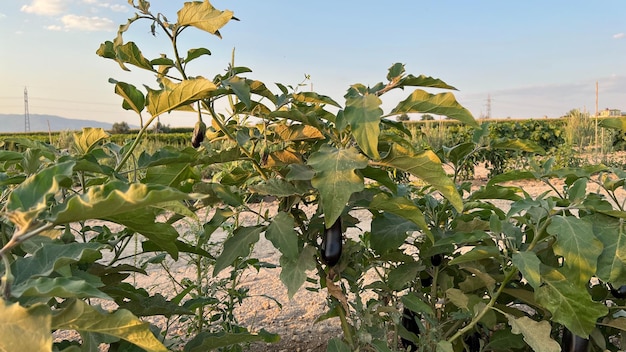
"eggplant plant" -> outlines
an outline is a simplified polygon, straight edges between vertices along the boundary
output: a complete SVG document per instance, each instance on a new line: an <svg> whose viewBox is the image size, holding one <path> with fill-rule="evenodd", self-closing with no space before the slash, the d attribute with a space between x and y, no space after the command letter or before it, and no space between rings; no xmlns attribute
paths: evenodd
<svg viewBox="0 0 626 352"><path fill-rule="evenodd" d="M0 185L2 205L0 268L2 275L0 314L7 319L0 332L0 344L6 350L89 350L103 342L118 350L130 350L130 344L151 352L179 348L185 351L227 350L242 351L246 342L276 342L279 337L263 329L252 331L238 325L232 311L248 296L236 286L243 270L269 266L253 257L253 248L263 235L280 253L280 277L291 298L308 281L327 293L328 311L317 320L338 319L344 334L327 340L327 351L392 351L406 348L427 351L523 350L558 351L562 337L576 336L598 350L617 350L624 324L623 299L609 290L626 285L623 224L624 204L620 197L626 178L624 171L600 165L587 168L553 169L552 161L492 177L484 187L476 189L458 177L477 154L502 149L541 153L543 149L525 140L487 140L487 125L479 125L470 112L454 99L454 87L435 77L408 74L403 63L393 63L381 83L351 85L340 102L324 94L278 83L271 87L245 76L252 70L233 61L220 73L192 72L187 64L211 54L205 47L182 50L179 39L192 28L220 37L220 30L234 18L234 12L217 10L207 1L185 2L175 18L154 12L148 0L128 1L138 13L120 28L115 39L100 44L97 55L116 62L123 70L138 69L153 73L157 85L144 90L112 78L115 93L122 97L122 108L136 112L142 127L135 139L122 146L109 142L106 132L92 128L74 135L74 149L66 152L39 142L17 139L9 141L20 150L0 150ZM393 117L424 112L458 120L474 130L471 140L438 149L413 145L410 131ZM139 148L149 126L172 111L193 113L198 119L188 147L143 151ZM148 266L181 259L181 255L194 258L198 272L196 281L175 282L180 288L174 298L133 285L129 275L144 275ZM126 32L146 21L152 33L164 33L171 43L170 51L149 60L135 42L125 42ZM186 317L198 327L184 346L171 344L171 336L141 319L148 316ZM228 269L225 308L203 287ZM553 191L535 196L509 183L528 179L545 182ZM182 237L177 224L185 220L198 224L198 235L191 241ZM75 330L83 337L81 341L52 341L52 331ZM390 91L409 91L387 111L382 110ZM257 204L268 198L279 204L276 212L265 211ZM369 224L355 216L355 211L366 211L372 216ZM222 240L213 235L220 227L228 230ZM243 214L255 216L255 223L241 222ZM112 312L101 308L96 301L114 305ZM144 265L129 265L128 259L144 260ZM127 254L132 243L138 243L135 253ZM348 235L348 229L357 229L358 235ZM32 339L19 338L27 330Z"/></svg>

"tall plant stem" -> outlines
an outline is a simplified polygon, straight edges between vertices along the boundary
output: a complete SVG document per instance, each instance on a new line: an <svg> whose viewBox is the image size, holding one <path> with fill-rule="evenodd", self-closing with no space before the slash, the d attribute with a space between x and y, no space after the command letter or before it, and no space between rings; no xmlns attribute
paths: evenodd
<svg viewBox="0 0 626 352"><path fill-rule="evenodd" d="M130 157L133 153L140 141L142 136L144 135L147 129L151 124L159 115L155 115L150 118L146 124L146 125L141 128L134 140L131 146L120 162L115 169L116 172L120 172L125 163L127 162Z"/></svg>

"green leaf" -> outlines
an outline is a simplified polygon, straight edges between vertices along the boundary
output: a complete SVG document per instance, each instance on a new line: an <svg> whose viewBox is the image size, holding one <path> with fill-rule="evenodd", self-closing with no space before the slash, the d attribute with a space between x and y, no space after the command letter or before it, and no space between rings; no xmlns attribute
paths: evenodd
<svg viewBox="0 0 626 352"><path fill-rule="evenodd" d="M394 268L389 271L388 278L388 284L391 289L395 291L400 291L404 289L409 287L413 282L415 282L421 270L424 270L424 266L417 262L410 262L408 263L403 263Z"/></svg>
<svg viewBox="0 0 626 352"><path fill-rule="evenodd" d="M51 316L50 308L44 304L38 304L25 308L16 303L7 303L4 299L0 299L0 351L6 352L17 351L42 351L40 352L52 351Z"/></svg>
<svg viewBox="0 0 626 352"><path fill-rule="evenodd" d="M216 333L202 332L195 337L185 345L184 352L203 352L216 350L220 348L241 344L245 344L258 341L263 341L269 343L277 342L280 340L280 336L276 334L272 334L264 330L263 330L258 334L254 334L247 332L223 332L223 331Z"/></svg>
<svg viewBox="0 0 626 352"><path fill-rule="evenodd" d="M163 352L168 351L162 343L157 340L150 330L150 324L140 320L127 310L119 309L113 313L103 312L89 305L85 302L81 300L74 300L67 306L54 312L52 319L52 329L57 330L75 330L81 332L98 333L116 337L132 343L148 351Z"/></svg>
<svg viewBox="0 0 626 352"><path fill-rule="evenodd" d="M490 336L488 344L485 346L484 350L489 351L505 351L518 350L523 349L526 345L523 339L523 335L518 334L514 334L508 329L504 330L500 330L494 331L492 335Z"/></svg>
<svg viewBox="0 0 626 352"><path fill-rule="evenodd" d="M536 290L538 289L541 283L541 279L540 266L541 262L535 253L526 251L527 252L519 252L513 253L512 260L513 265L515 265L522 274L524 279L526 279L531 286Z"/></svg>
<svg viewBox="0 0 626 352"><path fill-rule="evenodd" d="M379 159L378 146L378 139L380 132L380 122L384 111L379 106L383 103L378 96L372 94L368 94L363 96L361 95L355 97L347 98L346 107L343 114L345 120L352 128L352 133L357 143L364 153L374 159Z"/></svg>
<svg viewBox="0 0 626 352"><path fill-rule="evenodd" d="M152 207L148 207L143 209L130 210L123 213L109 216L103 219L121 224L133 231L141 234L172 256L173 259L178 260L178 248L176 244L178 233L174 227L170 224L157 221L157 216L161 213L160 209Z"/></svg>
<svg viewBox="0 0 626 352"><path fill-rule="evenodd" d="M145 58L137 46L134 42L130 42L120 45L116 42L107 41L99 47L96 53L100 56L115 60L123 70L130 71L125 64L130 64L153 72L153 67L149 60Z"/></svg>
<svg viewBox="0 0 626 352"><path fill-rule="evenodd" d="M102 257L101 250L107 246L99 243L82 243L75 242L66 244L58 244L50 243L40 247L30 256L18 258L13 264L12 271L15 276L15 285L35 277L44 277L73 263L86 262L94 262Z"/></svg>
<svg viewBox="0 0 626 352"><path fill-rule="evenodd" d="M237 258L250 256L249 255L254 244L259 241L259 234L264 231L264 226L254 226L252 227L239 227L234 230L232 237L229 237L224 243L224 247L222 252L217 258L214 266L213 275L214 277L224 269L231 265Z"/></svg>
<svg viewBox="0 0 626 352"><path fill-rule="evenodd" d="M245 79L243 79L237 76L234 76L222 81L225 86L230 88L235 94L245 105L249 110L251 103L251 93L250 88Z"/></svg>
<svg viewBox="0 0 626 352"><path fill-rule="evenodd" d="M398 104L391 112L390 115L396 115L404 113L426 113L446 116L450 118L455 119L471 126L479 127L479 125L470 112L457 102L453 94L448 92L436 94L431 94L418 88L406 99Z"/></svg>
<svg viewBox="0 0 626 352"><path fill-rule="evenodd" d="M195 48L193 49L189 49L186 57L184 61L187 63L191 61L204 55L211 55L211 53L209 49L203 48Z"/></svg>
<svg viewBox="0 0 626 352"><path fill-rule="evenodd" d="M312 184L320 193L322 209L324 210L326 226L330 227L341 214L347 203L351 195L364 189L364 182L362 177L355 172L358 169L362 169L366 167L368 163L366 157L361 154L354 148L344 149L337 149L324 144L319 150L311 155L308 160L308 165L312 167L316 173L312 180Z"/></svg>
<svg viewBox="0 0 626 352"><path fill-rule="evenodd" d="M20 213L27 214L29 218L33 218L46 207L48 195L52 195L59 191L61 183L71 177L75 161L67 161L65 162L60 162L44 169L38 173L29 177L10 193L6 206L9 213Z"/></svg>
<svg viewBox="0 0 626 352"><path fill-rule="evenodd" d="M431 306L418 297L416 294L411 293L401 297L401 301L404 307L416 313L424 314L434 316L434 312Z"/></svg>
<svg viewBox="0 0 626 352"><path fill-rule="evenodd" d="M41 277L34 279L30 279L19 285L14 286L11 292L13 296L17 298L22 297L50 297L73 298L92 298L111 299L108 295L101 291L96 287L84 280L75 278L58 277L56 278Z"/></svg>
<svg viewBox="0 0 626 352"><path fill-rule="evenodd" d="M542 278L543 284L535 293L536 300L553 314L552 320L564 325L576 335L587 338L594 327L598 318L605 316L608 312L608 308L603 303L593 301L585 286L576 285L567 277L555 269L551 268L545 268L542 272Z"/></svg>
<svg viewBox="0 0 626 352"><path fill-rule="evenodd" d="M464 253L461 255L449 261L449 265L457 265L462 263L478 261L485 259L494 258L499 258L500 254L499 248L491 246L476 246L469 251Z"/></svg>
<svg viewBox="0 0 626 352"><path fill-rule="evenodd" d="M69 198L67 202L54 208L50 220L56 224L60 224L92 219L105 219L120 214L142 209L152 205L171 201L189 199L188 195L172 188L159 185L135 183L131 184L115 180L103 185L91 187L83 194Z"/></svg>
<svg viewBox="0 0 626 352"><path fill-rule="evenodd" d="M603 250L598 259L596 274L600 280L611 283L617 287L626 285L626 234L621 220L613 217L596 214L591 216L589 220L593 227L593 231L604 246Z"/></svg>
<svg viewBox="0 0 626 352"><path fill-rule="evenodd" d="M543 321L537 322L525 316L517 319L515 316L505 313L504 314L508 319L513 334L522 334L527 344L536 352L560 352L561 348L559 344L550 337L551 327L550 323L547 321Z"/></svg>
<svg viewBox="0 0 626 352"><path fill-rule="evenodd" d="M265 237L270 241L271 241L275 248L279 249L283 255L289 259L297 259L299 254L298 251L298 235L294 229L295 225L295 222L292 216L287 213L280 211L273 219L266 231Z"/></svg>
<svg viewBox="0 0 626 352"><path fill-rule="evenodd" d="M201 177L197 170L187 163L183 163L179 164L171 164L155 166L148 168L146 175L141 181L146 184L158 184L175 188L180 188L182 184L190 180L199 180Z"/></svg>
<svg viewBox="0 0 626 352"><path fill-rule="evenodd" d="M391 151L384 159L377 163L384 166L395 168L408 172L414 176L420 178L442 193L442 195L448 199L458 212L462 211L463 207L463 202L452 179L446 175L440 160L431 150L416 154L398 145L393 145Z"/></svg>
<svg viewBox="0 0 626 352"><path fill-rule="evenodd" d="M550 224L547 228L547 232L555 236L556 240L553 248L556 255L563 256L564 260L563 270L567 275L569 279L580 285L586 284L591 277L595 275L598 258L603 249L603 244L594 236L592 225L590 222L570 216L555 216Z"/></svg>
<svg viewBox="0 0 626 352"><path fill-rule="evenodd" d="M533 141L520 139L505 139L498 141L494 141L490 146L495 149L514 150L522 151L544 155L546 154L546 150Z"/></svg>
<svg viewBox="0 0 626 352"><path fill-rule="evenodd" d="M160 90L153 90L147 87L148 91L146 98L146 103L148 111L152 116L158 116L162 114L185 106L202 99L210 97L210 93L217 89L214 83L204 78L198 78L185 80L179 83L174 83L164 78L160 79L164 84L164 88Z"/></svg>
<svg viewBox="0 0 626 352"><path fill-rule="evenodd" d="M436 348L436 352L454 352L453 345L448 341L439 341L437 344Z"/></svg>
<svg viewBox="0 0 626 352"><path fill-rule="evenodd" d="M204 0L203 2L197 1L189 2L185 2L182 9L177 12L178 20L177 24L180 26L192 26L220 37L219 29L228 23L233 17L233 12L228 10L222 11L215 9L208 0Z"/></svg>
<svg viewBox="0 0 626 352"><path fill-rule="evenodd" d="M341 338L335 337L328 340L326 352L351 352L352 350Z"/></svg>
<svg viewBox="0 0 626 352"><path fill-rule="evenodd" d="M315 92L302 92L300 93L296 93L292 94L293 99L298 102L301 102L317 104L327 104L341 109L341 106L331 98L327 96L321 95Z"/></svg>
<svg viewBox="0 0 626 352"><path fill-rule="evenodd" d="M123 82L114 81L115 85L115 93L123 98L122 107L125 110L131 110L139 114L142 112L145 107L145 97L143 93L137 89L134 85Z"/></svg>
<svg viewBox="0 0 626 352"><path fill-rule="evenodd" d="M432 243L434 243L434 238L431 232L423 214L419 208L410 200L404 197L396 197L392 198L382 192L374 196L370 205L370 209L372 209L387 212L401 217L414 223L425 233Z"/></svg>
<svg viewBox="0 0 626 352"><path fill-rule="evenodd" d="M599 121L599 125L602 127L616 129L623 131L626 131L626 117L620 117L618 118L606 118Z"/></svg>
<svg viewBox="0 0 626 352"><path fill-rule="evenodd" d="M280 278L283 283L288 289L288 295L290 299L292 298L305 281L307 277L306 272L307 270L311 270L315 268L315 248L311 246L305 246L297 259L293 260L283 256L280 259L280 263L281 269Z"/></svg>
<svg viewBox="0 0 626 352"><path fill-rule="evenodd" d="M250 186L250 190L257 193L264 195L270 195L278 197L286 197L294 195L301 195L303 190L298 190L294 184L284 179L278 178L272 178L267 180L262 183L256 185Z"/></svg>
<svg viewBox="0 0 626 352"><path fill-rule="evenodd" d="M383 212L383 213L374 217L371 223L371 229L370 244L372 249L377 253L381 255L397 249L402 245L408 236L408 232L412 231L416 231L419 229L414 223L391 213Z"/></svg>

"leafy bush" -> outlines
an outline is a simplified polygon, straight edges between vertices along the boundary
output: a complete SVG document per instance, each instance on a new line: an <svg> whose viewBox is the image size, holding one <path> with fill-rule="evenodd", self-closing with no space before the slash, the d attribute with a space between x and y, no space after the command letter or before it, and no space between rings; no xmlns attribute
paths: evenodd
<svg viewBox="0 0 626 352"><path fill-rule="evenodd" d="M186 71L186 64L210 53L206 48L194 48L181 57L177 39L188 27L215 34L233 18L233 12L215 10L208 1L184 3L174 23L151 11L149 2L132 3L139 13L98 49L99 56L154 73L158 87L142 91L129 84L111 79L125 109L136 111L142 127L134 139L117 144L102 129L87 129L73 135L73 149L63 150L26 138L12 140L15 150L0 150L0 189L2 193L0 314L6 319L0 334L2 349L38 351L92 349L104 342L113 350L241 350L252 341L276 342L279 337L264 330L250 331L238 325L232 310L247 299L247 291L237 285L244 270L268 267L251 254L262 233L280 252L280 278L291 297L308 281L328 293L328 312L318 319L339 319L344 335L327 340L328 351L372 350L389 351L405 347L449 352L466 349L558 351L562 334L592 340L594 348L616 350L624 324L622 288L626 283L622 220L626 216L617 192L623 191L626 173L602 165L584 168L555 168L553 158L539 164L529 160L530 169L502 172L478 190L461 181L464 170L496 150L541 153L559 143L557 132L531 123L527 129L513 124L506 139L492 138L492 124L479 125L449 92L455 88L434 77L408 75L401 63L391 65L383 83L350 85L342 105L328 96L277 83L275 94L264 83L244 77L251 69L233 64L212 79ZM468 137L434 148L426 142L416 148L410 131L392 117L425 112L450 117L464 124L459 130ZM148 130L160 115L175 110L191 111L199 117L192 138L197 146L142 148ZM169 263L185 259L196 268L195 279L170 277L177 290L173 298L134 285L130 275L145 275L154 266L171 273ZM143 19L171 39L171 54L148 60L134 42L124 43L124 33ZM153 315L188 322L189 338L172 341L172 336L142 320ZM534 197L507 183L524 179L546 182L554 192ZM362 224L354 215L357 210L371 213L371 227L353 239L341 234ZM397 89L412 91L387 114L381 109L387 92ZM250 206L258 197L273 197L279 205L275 214ZM82 341L52 341L51 331L77 330ZM228 102L231 114L215 111L219 98ZM256 217L253 223L241 222L243 214ZM445 90L434 95L424 88ZM312 207L316 213L308 215L303 208ZM451 177L442 164L451 165ZM141 114L151 115L144 125ZM214 236L220 228L225 237ZM180 231L181 222L190 230Z"/></svg>

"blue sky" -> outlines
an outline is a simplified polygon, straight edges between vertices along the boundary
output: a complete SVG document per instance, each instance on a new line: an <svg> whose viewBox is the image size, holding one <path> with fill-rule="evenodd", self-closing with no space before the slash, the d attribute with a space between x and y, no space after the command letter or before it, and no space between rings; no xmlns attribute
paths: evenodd
<svg viewBox="0 0 626 352"><path fill-rule="evenodd" d="M237 64L254 70L248 77L263 81L276 93L274 82L295 85L308 73L314 90L342 102L345 91L353 83L372 85L384 80L388 69L395 62L405 63L408 73L434 76L459 89L454 95L478 118L487 114L488 96L491 100L491 116L495 118L557 117L574 108L595 112L595 84L599 84L599 109L614 108L626 111L626 0L591 1L567 0L535 1L398 0L383 2L363 1L213 0L215 8L232 10L241 21L232 21L221 30L223 40L192 28L183 33L182 48L207 47L213 55L200 59L191 67L192 75L212 76L223 72L235 47ZM101 42L115 38L117 27L135 13L126 0L8 0L0 4L0 77L0 113L24 114L24 87L28 88L30 113L58 115L71 118L138 124L137 116L121 109L121 100L114 92L108 78L156 87L153 77L137 70L123 72L115 62L98 57L95 53ZM135 41L150 59L162 52L172 55L164 36L151 37L148 22L141 22L128 33L127 40ZM173 20L184 1L153 0L151 9ZM162 117L160 122L174 126L192 126L195 120L192 115L176 114ZM411 91L382 98L386 112Z"/></svg>

